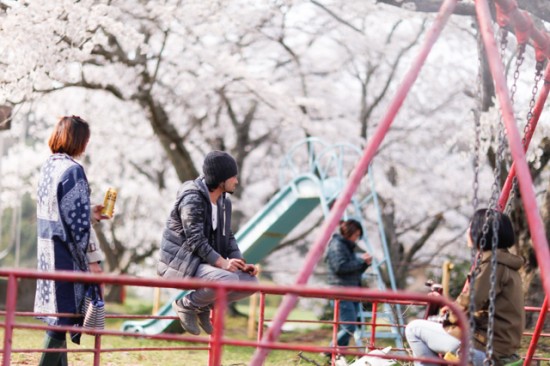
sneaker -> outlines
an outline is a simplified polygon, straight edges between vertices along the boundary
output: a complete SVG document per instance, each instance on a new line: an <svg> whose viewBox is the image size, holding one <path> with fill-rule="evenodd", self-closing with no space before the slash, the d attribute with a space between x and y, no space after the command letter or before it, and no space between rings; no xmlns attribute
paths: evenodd
<svg viewBox="0 0 550 366"><path fill-rule="evenodd" d="M197 312L196 310L187 307L183 305L181 299L173 302L172 304L172 308L179 318L182 326L185 331L191 334L196 335L200 335L200 329L197 322L198 321Z"/></svg>
<svg viewBox="0 0 550 366"><path fill-rule="evenodd" d="M213 327L211 322L210 317L211 312L209 307L203 308L203 310L197 313L198 321L198 322L200 326L208 335L212 334L213 330Z"/></svg>

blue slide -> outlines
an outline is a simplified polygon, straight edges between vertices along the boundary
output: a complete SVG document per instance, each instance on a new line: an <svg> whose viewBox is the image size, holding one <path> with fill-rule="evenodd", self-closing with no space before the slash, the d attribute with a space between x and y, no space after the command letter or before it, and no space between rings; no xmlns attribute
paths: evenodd
<svg viewBox="0 0 550 366"><path fill-rule="evenodd" d="M247 262L258 263L267 257L288 234L315 209L320 205L326 218L329 212L330 206L344 188L347 178L362 154L357 147L347 144L328 144L318 139L308 138L292 147L282 161L280 172L280 180L285 184L260 211L245 224L235 235L239 246ZM359 220L365 229L367 228L367 214L371 223L376 222L379 229L372 232L364 231L362 243L367 252L374 254L370 239L377 238L381 246L382 259L374 258L369 271L373 274L379 289L386 290L386 285L381 274L383 266L393 291L396 287L388 247L385 237L380 209L372 175L372 166L358 191L353 196L348 207L350 216ZM128 321L122 324L122 331L143 333L153 335L165 332L182 332L179 321L166 319L150 319L141 321ZM161 316L176 316L171 307L173 301L183 297L188 291L182 291L167 302L156 315ZM390 323L404 324L398 304L395 318L393 309L386 309L378 315L389 317ZM396 327L392 327L388 335L377 335L395 339L400 348L401 336ZM367 331L362 327L361 332Z"/></svg>

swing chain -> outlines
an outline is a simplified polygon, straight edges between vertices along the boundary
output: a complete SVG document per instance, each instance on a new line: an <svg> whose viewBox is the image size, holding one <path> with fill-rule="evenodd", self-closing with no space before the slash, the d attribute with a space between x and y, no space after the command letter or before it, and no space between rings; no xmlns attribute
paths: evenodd
<svg viewBox="0 0 550 366"><path fill-rule="evenodd" d="M492 252L491 261L490 287L489 296L488 322L487 335L486 357L483 365L494 366L493 353L494 323L496 288L496 268L497 264L496 251L498 243L498 229L496 208L500 194L500 185L501 165L504 160L505 137L502 111L499 110L497 142L497 150L495 156L494 178L491 190L491 194L486 217L482 230L482 237L479 249L480 253L478 254L480 257L485 245L486 236L489 230L489 224L491 221L493 231L491 247ZM503 59L506 42L507 30L500 28L501 40L501 55ZM523 60L516 62L516 71L514 74L514 85L517 79L516 75L519 75L519 67ZM474 293L474 288L472 285L470 293L470 307L475 302ZM523 53L520 48L517 58L523 58ZM478 267L481 260L479 257L475 267ZM513 103L513 93L511 99ZM511 91L515 92L514 87ZM474 313L471 313L471 319Z"/></svg>
<svg viewBox="0 0 550 366"><path fill-rule="evenodd" d="M477 82L477 103L476 107L473 111L475 140L474 145L473 168L474 175L473 184L473 195L472 199L473 211L476 211L479 203L479 199L478 195L479 189L480 155L481 145L481 125L482 101L482 69L480 65L478 69ZM478 52L478 64L481 65L482 63L480 52ZM472 264L474 257L472 254Z"/></svg>
<svg viewBox="0 0 550 366"><path fill-rule="evenodd" d="M527 148L527 143L526 138L527 134L531 127L531 122L533 118L533 112L536 102L536 97L538 93L539 83L543 76L543 72L544 64L542 61L537 61L536 66L536 70L534 79L535 83L532 89L532 95L529 104L529 110L526 117L526 123L523 130L522 145L525 151ZM511 192L509 200L508 201L505 212L510 213L512 208L512 203L517 195L518 191L518 181L516 176L513 177Z"/></svg>
<svg viewBox="0 0 550 366"><path fill-rule="evenodd" d="M500 41L500 54L502 62L504 63L504 58L506 47L507 49L508 40L507 35L508 37L508 32L504 27L500 27L499 29Z"/></svg>
<svg viewBox="0 0 550 366"><path fill-rule="evenodd" d="M474 172L473 187L473 199L472 197L473 212L476 212L479 202L479 198L478 194L479 190L480 154L481 148L481 123L480 119L481 113L481 67L478 73L478 103L477 110L474 110L474 124L475 138L474 149L473 168ZM473 245L471 249L471 259L472 267L468 276L469 290L475 287L475 279L479 266L480 259L475 245ZM475 304L473 300L473 291L470 291L470 299L468 308L469 316L470 338L470 345L473 345L473 335L475 332L476 323L473 314L475 314ZM473 362L474 348L470 347L468 354L469 362Z"/></svg>
<svg viewBox="0 0 550 366"><path fill-rule="evenodd" d="M482 102L482 69L480 65L478 69L477 81L477 103L476 107L473 111L475 140L474 145L473 168L474 177L473 182L473 196L472 200L473 212L476 212L479 204L479 181L481 146L481 124ZM470 299L468 308L470 333L468 359L471 364L473 362L474 350L473 344L476 325L474 316L475 312L475 303L472 290L475 286L475 280L481 259L480 253L474 244L471 249L471 261L472 265L467 280L468 286L469 296ZM482 65L482 59L481 52L478 52L478 64ZM500 52L504 52L504 47Z"/></svg>
<svg viewBox="0 0 550 366"><path fill-rule="evenodd" d="M473 265L469 277L469 305L468 310L469 314L470 336L469 363L472 363L474 354L474 340L476 321L474 316L476 311L475 304L475 282L480 266L482 258L482 250L478 248L475 242L471 251L471 258ZM492 192L487 215L491 215L495 213L491 208L496 206L499 194L500 162L501 162L504 148L504 135L502 119L502 114L499 112L499 124L498 143L495 168L495 178L492 187ZM476 139L475 143L474 172L474 195L473 200L474 212L476 211L479 199L478 194L479 183L478 179L479 171L479 162L481 134L480 112L475 117L475 131ZM507 46L507 32L502 26L499 30L500 38L500 46L501 60L504 60L505 51ZM486 218L481 231L481 239L479 244L479 248L485 247L486 237L489 230L488 221ZM484 360L484 364L493 365L492 355L493 351L492 344L492 334L490 334L491 338L488 343L487 350L488 357ZM491 315L491 306L489 309L490 312L489 317L494 317L494 303ZM516 70L519 70L520 62L516 62ZM490 287L495 295L493 286Z"/></svg>
<svg viewBox="0 0 550 366"><path fill-rule="evenodd" d="M543 74L542 72L543 68L543 62L538 61L536 64L536 70L534 80L535 82L532 90L532 94L529 105L529 110L526 119L527 119L526 124L524 128L524 134L522 140L522 144L525 149L526 147L526 135L530 128L531 121L533 117L533 112L536 102L536 97L538 93L538 87L539 83L542 78Z"/></svg>
<svg viewBox="0 0 550 366"><path fill-rule="evenodd" d="M520 68L523 63L524 59L524 55L526 46L525 43L522 43L518 45L518 54L516 60L514 73L513 78L513 83L510 92L510 99L513 106L514 102L515 94L517 90L517 82L519 78L520 74Z"/></svg>
<svg viewBox="0 0 550 366"><path fill-rule="evenodd" d="M493 231L491 247L492 252L491 259L490 289L489 294L488 324L487 331L487 336L486 357L484 361L484 365L494 366L493 353L494 326L496 287L497 252L498 240L498 226L496 209L500 192L500 185L501 165L504 160L505 137L502 113L499 113L497 148L497 153L495 159L494 177L491 194L487 219L485 222L482 230L485 236L489 229L489 222L492 222L492 227Z"/></svg>

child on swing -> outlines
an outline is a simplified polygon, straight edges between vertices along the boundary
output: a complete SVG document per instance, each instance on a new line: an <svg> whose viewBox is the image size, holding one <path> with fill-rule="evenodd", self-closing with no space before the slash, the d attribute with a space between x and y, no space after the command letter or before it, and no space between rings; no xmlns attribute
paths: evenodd
<svg viewBox="0 0 550 366"><path fill-rule="evenodd" d="M522 258L511 253L507 250L515 244L515 236L509 216L494 210L480 209L473 215L467 234L468 247L477 247L479 264L474 274L475 328L473 345L474 349L472 362L474 366L481 366L486 355L490 292L491 284L491 267L493 231L493 220L497 220L498 225L497 240L497 263L495 285L495 299L493 349L493 360L495 366L507 365L520 359L516 353L519 348L525 321L522 281L518 271L524 263ZM460 341L447 330L442 324L427 320L417 319L408 324L405 331L407 340L415 357L436 357L447 352L460 353L460 357L468 357L468 352L460 350ZM462 293L458 297L456 302L467 314L470 302L469 280ZM429 366L437 364L416 361L414 366ZM452 314L450 314L449 322L457 321ZM483 229L486 224L488 229L484 236ZM442 312L449 311L443 307Z"/></svg>

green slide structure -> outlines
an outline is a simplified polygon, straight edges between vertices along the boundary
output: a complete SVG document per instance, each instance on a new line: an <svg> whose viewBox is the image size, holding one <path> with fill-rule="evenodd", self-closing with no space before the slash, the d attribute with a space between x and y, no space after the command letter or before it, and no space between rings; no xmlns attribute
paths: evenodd
<svg viewBox="0 0 550 366"><path fill-rule="evenodd" d="M265 259L288 234L315 209L321 206L326 217L332 203L344 187L349 170L345 167L354 163L360 154L359 150L349 145L328 145L317 139L310 139L296 145L284 159L281 169L281 181L287 182L258 213L249 220L235 235L240 248L247 262L258 263ZM123 322L122 331L143 333L152 335L167 332L181 330L178 320L162 319L152 319L148 320ZM360 207L373 200L377 208L376 196L371 185L369 194L362 198L354 197L349 211L364 224L365 218L354 213L365 211ZM379 288L385 287L378 272L381 265L385 263L393 281L393 274L387 262L389 255L386 251L385 238L382 239L385 259L375 262L371 267L376 277L380 279ZM155 315L160 316L175 316L170 303L186 295L186 290L171 298ZM364 242L367 251L372 253L367 235L364 235ZM378 234L384 233L381 228Z"/></svg>

